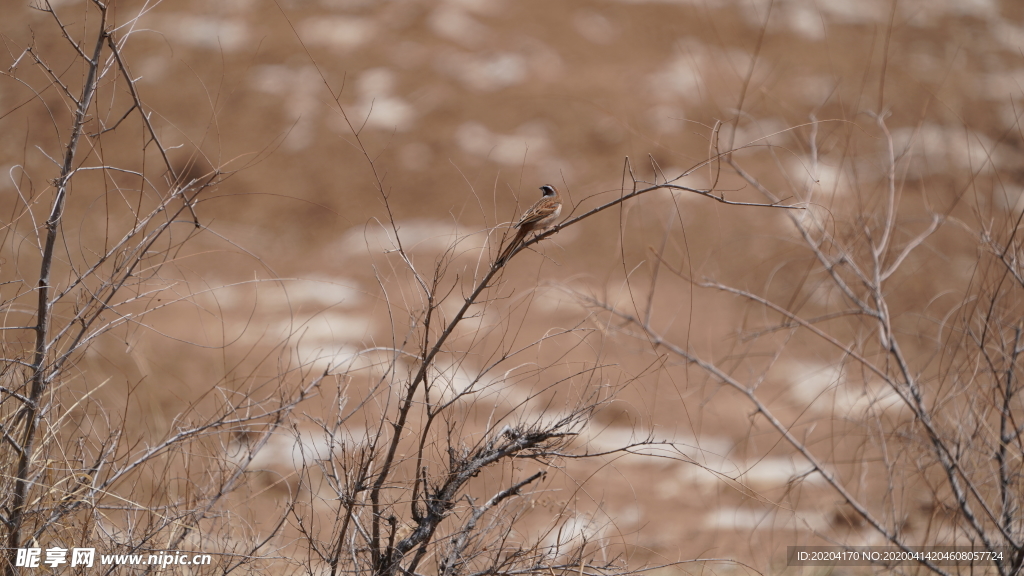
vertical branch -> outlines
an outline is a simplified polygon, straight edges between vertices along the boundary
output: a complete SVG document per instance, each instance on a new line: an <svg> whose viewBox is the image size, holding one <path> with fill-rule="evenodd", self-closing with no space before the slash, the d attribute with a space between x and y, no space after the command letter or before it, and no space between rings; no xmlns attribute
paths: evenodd
<svg viewBox="0 0 1024 576"><path fill-rule="evenodd" d="M1000 412L999 448L996 455L999 471L999 478L1001 517L1004 532L1012 534L1012 524L1014 515L1013 504L1013 489L1008 460L1008 447L1015 435L1011 411L1011 403L1015 393L1014 386L1014 376L1015 366L1020 350L1020 344L1022 329L1019 325L1015 330L1010 359L1006 372L1006 378L1002 404Z"/></svg>
<svg viewBox="0 0 1024 576"><path fill-rule="evenodd" d="M12 576L16 573L13 556L21 543L21 530L25 515L25 505L29 488L36 427L43 410L39 403L50 380L46 362L50 345L49 329L51 304L50 299L50 278L54 257L54 249L65 205L77 147L84 130L87 113L96 91L98 70L104 43L108 34L106 27L106 6L97 0L93 0L101 14L95 45L91 59L87 60L87 71L75 115L59 176L55 181L56 193L50 213L46 221L46 235L37 287L38 299L35 327L35 349L31 372L31 389L28 402L23 407L19 417L24 420L24 430L22 434L12 500L7 548L8 563L5 569L5 574Z"/></svg>
<svg viewBox="0 0 1024 576"><path fill-rule="evenodd" d="M774 4L774 0L769 0L764 22L760 29L759 35L747 74L744 76L743 85L740 91L740 97L737 105L735 118L727 147L726 157L727 161L732 159L732 153L735 149L735 140L740 120L743 115L743 108L754 73L764 42Z"/></svg>

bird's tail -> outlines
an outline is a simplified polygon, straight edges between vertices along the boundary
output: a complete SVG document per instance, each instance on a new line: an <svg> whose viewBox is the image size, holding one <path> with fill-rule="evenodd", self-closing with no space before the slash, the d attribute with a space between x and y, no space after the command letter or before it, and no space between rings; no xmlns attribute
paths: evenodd
<svg viewBox="0 0 1024 576"><path fill-rule="evenodd" d="M512 241L508 244L496 261L503 264L512 253L521 243L527 234L528 232L521 227Z"/></svg>

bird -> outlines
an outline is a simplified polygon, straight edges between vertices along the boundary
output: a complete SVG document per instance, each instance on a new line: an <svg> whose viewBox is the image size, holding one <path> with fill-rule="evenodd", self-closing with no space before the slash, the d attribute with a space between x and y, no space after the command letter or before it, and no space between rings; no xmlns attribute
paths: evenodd
<svg viewBox="0 0 1024 576"><path fill-rule="evenodd" d="M555 187L550 185L544 185L539 188L543 195L535 204L522 214L521 218L513 227L519 230L510 244L505 248L498 260L503 263L531 232L542 232L552 226L561 213L562 205L559 193Z"/></svg>

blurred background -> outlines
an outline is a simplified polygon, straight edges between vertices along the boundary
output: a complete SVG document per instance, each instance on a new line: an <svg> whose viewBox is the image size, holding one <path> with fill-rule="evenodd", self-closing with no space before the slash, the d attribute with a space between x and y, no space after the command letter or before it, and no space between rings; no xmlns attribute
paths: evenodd
<svg viewBox="0 0 1024 576"><path fill-rule="evenodd" d="M299 355L336 360L388 337L392 327L378 287L382 271L372 265L386 245L388 215L367 156L371 157L406 247L426 267L461 233L483 247L482 229L514 220L551 183L582 209L619 195L627 156L636 177L653 182L676 176L712 156L717 123L721 148L752 144L747 166L783 198L809 183L823 192L823 211L853 204L888 169L877 155L887 149L871 115L885 113L896 151L916 158L900 171L911 221L930 209L959 214L973 225L1020 208L1022 138L1017 126L1024 80L1024 4L1007 0L559 0L167 0L149 5L127 43L128 62L165 145L175 148L177 166L199 175L218 165L232 174L195 209L208 230L188 265L194 290L217 288L201 298L205 309L163 318L161 333L130 330L83 362L83 370L112 374L137 390L134 407L153 429L171 426L177 403L228 371L229 356L176 342L250 345L302 329ZM691 446L704 467L632 457L578 470L593 508L611 520L635 560L654 564L699 556L736 558L764 569L779 567L785 547L840 533L855 542L879 543L849 512L768 429L700 373L682 368L643 378L656 357L633 343L604 351L606 360L636 379L610 408L596 415L594 448L647 433ZM624 280L653 273L637 263L662 242L665 227L675 230L666 257L697 281L708 278L753 290L787 290L801 283L782 211L724 205L696 195L678 196L676 213L666 192L645 203L604 213L545 241L509 264L508 286L534 294L525 335L572 325L587 313L562 287L621 304L637 299ZM719 358L744 348L737 334L747 310L741 302L678 282L655 294L664 331ZM835 353L798 341L772 369L763 389L779 411L798 413L839 379ZM908 310L937 294L961 289L971 278L974 250L951 233L937 236L912 267L920 285L903 297ZM0 87L4 127L0 147L0 194L17 193L9 172L14 165L45 167L45 159L22 136L52 131L44 114L18 116L15 111L31 94L9 81ZM21 0L4 0L0 30L11 59L34 40L43 48L61 43L48 19ZM926 529L935 507L907 492L905 530ZM820 120L821 155L842 148L842 158L809 171L810 120ZM725 176L716 184L732 200L764 201L762 196L738 179ZM78 0L51 0L70 28L83 25ZM679 182L703 189L717 174L705 166ZM252 279L281 278L281 290L236 285ZM266 489L253 504L273 508L277 493ZM882 490L863 469L859 491ZM558 492L536 502L557 509ZM866 402L859 393L829 404Z"/></svg>

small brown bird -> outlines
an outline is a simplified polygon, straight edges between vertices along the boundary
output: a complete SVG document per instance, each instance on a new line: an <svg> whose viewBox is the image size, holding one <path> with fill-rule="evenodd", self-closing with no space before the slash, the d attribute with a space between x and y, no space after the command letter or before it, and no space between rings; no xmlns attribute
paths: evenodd
<svg viewBox="0 0 1024 576"><path fill-rule="evenodd" d="M558 191L550 184L539 187L543 194L541 198L521 216L520 220L515 226L518 230L517 234L504 250L497 261L503 261L512 253L531 232L542 232L553 225L561 213L562 203Z"/></svg>

